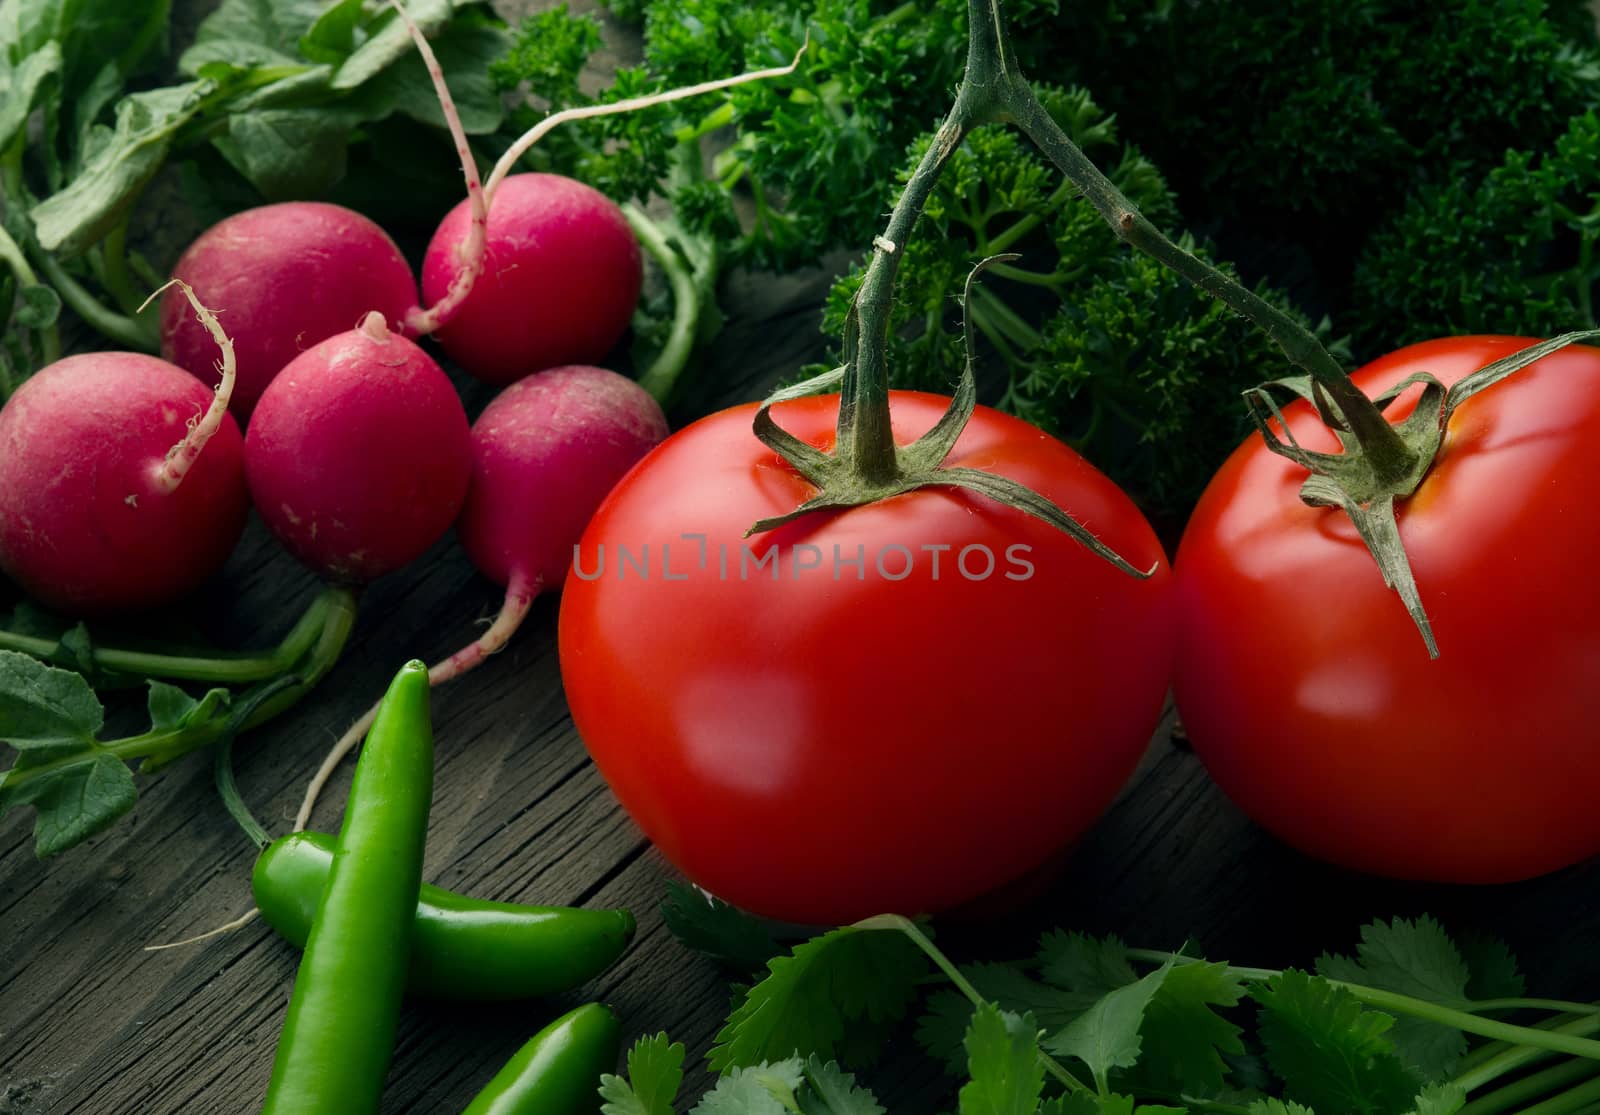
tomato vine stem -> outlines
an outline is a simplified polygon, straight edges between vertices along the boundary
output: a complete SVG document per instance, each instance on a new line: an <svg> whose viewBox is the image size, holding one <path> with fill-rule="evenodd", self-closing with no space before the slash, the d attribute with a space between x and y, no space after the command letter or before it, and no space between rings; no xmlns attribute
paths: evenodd
<svg viewBox="0 0 1600 1115"><path fill-rule="evenodd" d="M873 240L873 252L847 318L844 334L845 360L841 368L775 393L757 410L753 433L819 490L789 513L757 521L746 535L769 530L814 512L862 506L926 487L958 487L1034 517L1062 531L1122 572L1144 579L1154 574L1160 562L1139 570L1060 507L1020 483L995 473L943 465L977 406L972 312L966 318L967 359L951 405L935 427L907 447L895 444L890 416L887 353L894 279L917 222L945 166L972 128L1010 118L1009 90L1027 86L1018 73L997 3L971 0L967 64L954 103L904 187L884 232ZM770 415L774 404L838 387L840 395L834 452L826 453L785 432ZM962 304L968 306L977 275L988 266L1018 258L1002 254L979 261L968 278Z"/></svg>

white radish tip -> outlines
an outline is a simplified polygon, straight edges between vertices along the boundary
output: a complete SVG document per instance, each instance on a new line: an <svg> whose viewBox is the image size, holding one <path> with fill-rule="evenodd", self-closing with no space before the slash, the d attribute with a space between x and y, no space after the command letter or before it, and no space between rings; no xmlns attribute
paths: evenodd
<svg viewBox="0 0 1600 1115"><path fill-rule="evenodd" d="M390 334L385 317L380 311L375 310L367 312L357 328L370 339L379 343L386 343L389 338Z"/></svg>

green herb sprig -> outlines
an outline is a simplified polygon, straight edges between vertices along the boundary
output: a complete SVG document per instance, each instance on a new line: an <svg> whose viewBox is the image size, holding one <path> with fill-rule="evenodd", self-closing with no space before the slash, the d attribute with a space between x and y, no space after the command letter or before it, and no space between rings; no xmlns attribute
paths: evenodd
<svg viewBox="0 0 1600 1115"><path fill-rule="evenodd" d="M233 736L281 714L307 694L337 662L355 622L355 599L347 588L327 588L318 596L276 648L259 655L190 650L169 653L98 646L81 623L52 638L41 630L20 630L16 622L0 632L0 741L17 752L11 767L0 772L0 818L18 806L33 806L35 847L39 857L60 853L103 830L135 806L138 790L130 762L147 775L196 750L230 743ZM100 738L107 714L96 692L147 686L148 729L109 741ZM172 680L209 683L198 699Z"/></svg>
<svg viewBox="0 0 1600 1115"><path fill-rule="evenodd" d="M960 1115L1161 1115L1185 1112L1251 1115L1483 1115L1528 1109L1544 1115L1589 1109L1600 1090L1600 1005L1528 998L1514 960L1502 944L1479 938L1463 949L1430 917L1368 924L1353 955L1323 955L1310 970L1241 967L1059 930L1044 933L1034 956L1016 962L955 965L920 924L897 916L880 916L823 934L767 960L765 976L743 992L707 1057L720 1079L689 1111L694 1115L736 1111L766 1115L884 1112L884 1108L851 1074L875 1064L888 1023L917 1014L917 1043L950 1074ZM606 1077L601 1089L606 1115L671 1115L683 1075L684 1048L657 1034L640 1040L629 1057L627 1078ZM669 925L714 955L746 958L765 928L721 903L678 888L668 901Z"/></svg>

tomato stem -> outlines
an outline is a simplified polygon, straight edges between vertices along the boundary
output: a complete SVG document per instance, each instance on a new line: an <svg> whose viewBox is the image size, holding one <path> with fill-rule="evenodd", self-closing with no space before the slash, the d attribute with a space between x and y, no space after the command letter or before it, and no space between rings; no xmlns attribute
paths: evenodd
<svg viewBox="0 0 1600 1115"><path fill-rule="evenodd" d="M1260 327L1282 350L1289 361L1307 373L1330 394L1378 475L1390 482L1402 480L1413 467L1417 456L1387 421L1377 406L1361 392L1313 333L1293 317L1265 301L1234 278L1179 246L1155 227L1059 127L1025 81L1015 80L1009 85L1006 103L1018 126L1086 197L1120 239L1161 263Z"/></svg>
<svg viewBox="0 0 1600 1115"><path fill-rule="evenodd" d="M857 346L854 361L848 362L837 423L837 442L859 476L870 484L892 481L899 473L889 414L887 351L893 281L909 237L945 165L969 132L973 98L967 92L973 87L970 80L964 81L954 107L940 127L897 202L885 233L874 240L873 253L855 300Z"/></svg>

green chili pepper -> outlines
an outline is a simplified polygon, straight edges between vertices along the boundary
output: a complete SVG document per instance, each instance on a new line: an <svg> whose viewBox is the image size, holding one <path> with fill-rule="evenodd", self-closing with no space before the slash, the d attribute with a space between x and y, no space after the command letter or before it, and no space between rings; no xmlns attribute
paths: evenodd
<svg viewBox="0 0 1600 1115"><path fill-rule="evenodd" d="M376 1112L392 1052L418 897L432 783L433 748L429 714L429 684L425 664L413 660L400 670L384 698L359 759L324 892L302 957L277 1052L262 1115L365 1115Z"/></svg>
<svg viewBox="0 0 1600 1115"><path fill-rule="evenodd" d="M610 1009L594 1002L577 1008L556 1019L526 1043L467 1107L462 1115L577 1115L598 1110L600 1074L614 1071L620 1046L620 1024Z"/></svg>
<svg viewBox="0 0 1600 1115"><path fill-rule="evenodd" d="M522 905L476 900L424 883L414 917L407 991L418 996L461 1000L506 1000L543 996L577 987L605 970L619 957L633 937L636 922L627 910L598 910ZM333 860L333 838L320 833L300 832L281 837L263 850L256 863L252 881L254 897L264 919L280 936L303 948Z"/></svg>

